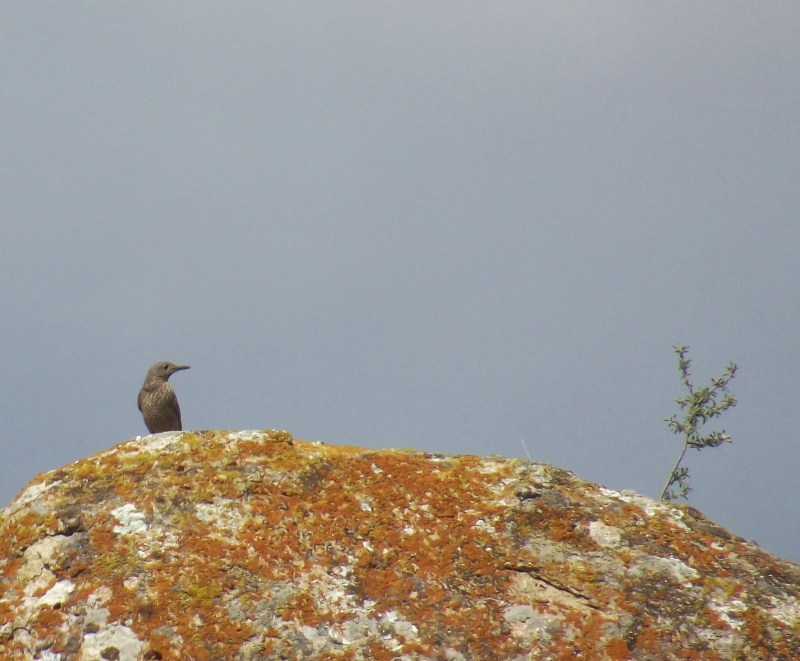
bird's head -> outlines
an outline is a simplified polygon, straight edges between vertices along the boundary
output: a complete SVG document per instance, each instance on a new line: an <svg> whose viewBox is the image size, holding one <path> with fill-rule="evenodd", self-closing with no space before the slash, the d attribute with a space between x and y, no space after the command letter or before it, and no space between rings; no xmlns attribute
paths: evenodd
<svg viewBox="0 0 800 661"><path fill-rule="evenodd" d="M155 378L167 381L172 374L178 371L189 369L191 368L188 366L174 364L168 361L161 361L151 366L147 374L147 379Z"/></svg>

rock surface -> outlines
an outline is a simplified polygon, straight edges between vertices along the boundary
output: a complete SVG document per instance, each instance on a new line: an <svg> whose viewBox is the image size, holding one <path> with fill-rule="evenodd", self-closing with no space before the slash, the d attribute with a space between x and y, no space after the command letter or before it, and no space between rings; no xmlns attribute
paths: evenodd
<svg viewBox="0 0 800 661"><path fill-rule="evenodd" d="M494 457L444 456L408 451L382 451L295 441L285 431L167 433L139 438L34 479L0 515L0 659L176 659L592 659L787 659L800 659L800 566L769 554L712 523L696 511L602 488L549 465Z"/></svg>

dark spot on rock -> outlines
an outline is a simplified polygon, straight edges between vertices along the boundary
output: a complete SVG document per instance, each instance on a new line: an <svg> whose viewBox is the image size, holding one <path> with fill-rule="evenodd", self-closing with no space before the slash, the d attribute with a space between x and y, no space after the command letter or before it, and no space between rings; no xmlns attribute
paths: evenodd
<svg viewBox="0 0 800 661"><path fill-rule="evenodd" d="M321 465L303 473L299 476L299 480L302 485L305 492L315 490L317 486L321 483L331 470L331 464L327 462Z"/></svg>
<svg viewBox="0 0 800 661"><path fill-rule="evenodd" d="M568 509L571 505L570 500L565 495L558 491L549 490L541 493L541 502L554 508L562 510Z"/></svg>
<svg viewBox="0 0 800 661"><path fill-rule="evenodd" d="M145 653L143 658L147 661L154 660L161 660L163 657L159 651L155 650L149 650Z"/></svg>
<svg viewBox="0 0 800 661"><path fill-rule="evenodd" d="M141 616L145 618L151 618L155 613L155 606L152 602L148 601L139 606L138 611Z"/></svg>
<svg viewBox="0 0 800 661"><path fill-rule="evenodd" d="M108 661L118 661L120 657L119 650L115 647L110 646L105 648L101 651L101 657Z"/></svg>

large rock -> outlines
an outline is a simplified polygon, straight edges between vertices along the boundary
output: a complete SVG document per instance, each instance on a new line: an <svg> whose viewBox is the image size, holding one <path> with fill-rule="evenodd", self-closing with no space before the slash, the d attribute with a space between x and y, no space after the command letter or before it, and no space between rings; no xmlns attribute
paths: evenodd
<svg viewBox="0 0 800 661"><path fill-rule="evenodd" d="M35 479L0 515L0 654L2 659L486 659L800 659L800 568L728 533L693 510L603 488L545 464L491 457L433 455L409 451L381 451L294 441L287 432L167 433L139 438Z"/></svg>

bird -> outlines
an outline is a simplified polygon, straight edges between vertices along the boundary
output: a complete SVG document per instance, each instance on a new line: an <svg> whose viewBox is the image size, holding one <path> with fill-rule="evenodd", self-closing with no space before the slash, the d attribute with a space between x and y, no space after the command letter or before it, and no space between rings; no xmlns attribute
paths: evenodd
<svg viewBox="0 0 800 661"><path fill-rule="evenodd" d="M176 365L168 361L161 361L154 364L149 368L143 384L138 394L138 407L142 414L145 423L150 433L156 433L168 431L182 431L181 411L174 391L168 382L169 377L176 372L191 368L184 365Z"/></svg>

